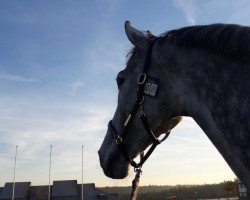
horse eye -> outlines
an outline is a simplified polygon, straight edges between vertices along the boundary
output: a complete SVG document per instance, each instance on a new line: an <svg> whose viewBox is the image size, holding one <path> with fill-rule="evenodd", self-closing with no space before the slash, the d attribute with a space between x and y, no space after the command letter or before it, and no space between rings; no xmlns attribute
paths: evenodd
<svg viewBox="0 0 250 200"><path fill-rule="evenodd" d="M126 79L119 77L116 78L118 89L120 89L120 88L124 82L124 80Z"/></svg>

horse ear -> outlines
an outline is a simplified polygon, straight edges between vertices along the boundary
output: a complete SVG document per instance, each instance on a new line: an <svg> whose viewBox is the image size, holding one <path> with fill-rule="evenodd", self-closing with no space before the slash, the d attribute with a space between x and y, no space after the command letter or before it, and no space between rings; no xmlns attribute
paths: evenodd
<svg viewBox="0 0 250 200"><path fill-rule="evenodd" d="M131 43L140 48L140 46L143 46L148 39L143 33L143 32L140 31L131 26L129 21L126 21L125 24L125 31L127 36Z"/></svg>

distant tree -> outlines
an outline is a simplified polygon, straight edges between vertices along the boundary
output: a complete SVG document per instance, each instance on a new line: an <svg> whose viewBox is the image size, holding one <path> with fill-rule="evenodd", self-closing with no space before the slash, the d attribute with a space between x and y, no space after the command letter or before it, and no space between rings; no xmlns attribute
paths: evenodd
<svg viewBox="0 0 250 200"><path fill-rule="evenodd" d="M165 186L157 186L153 185L149 186L140 186L137 200L165 200L167 197L176 196L178 200L179 200L214 199L224 198L228 198L233 196L237 196L237 192L238 184L237 179L233 181L225 181L221 183L215 184L193 185L187 185ZM121 200L128 200L131 192L131 187L107 187L100 189L110 193L118 193Z"/></svg>
<svg viewBox="0 0 250 200"><path fill-rule="evenodd" d="M238 189L238 179L236 179L238 178L234 179L234 181L224 181L224 189L233 195L237 195Z"/></svg>

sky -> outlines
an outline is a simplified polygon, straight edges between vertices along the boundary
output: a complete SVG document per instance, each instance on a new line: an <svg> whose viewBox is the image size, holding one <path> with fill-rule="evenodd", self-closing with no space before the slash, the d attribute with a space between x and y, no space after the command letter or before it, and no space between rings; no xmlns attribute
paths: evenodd
<svg viewBox="0 0 250 200"><path fill-rule="evenodd" d="M156 36L168 30L192 25L218 23L235 23L245 25L250 25L250 4L248 0L158 0L153 2L148 0L143 1L121 0L36 0L0 0L0 187L6 182L13 181L14 158L16 145L18 145L16 176L16 181L31 181L33 185L43 185L48 184L49 165L49 147L53 144L52 155L51 180L77 180L81 184L81 165L82 145L84 145L83 158L84 165L83 172L85 183L94 183L98 186L116 186L129 185L134 175L133 171L125 180L113 180L105 177L99 164L97 152L106 133L108 120L112 118L117 102L117 87L115 81L116 74L126 66L126 54L132 46L129 42L124 31L124 23L127 19L137 28L141 30L151 30ZM197 124L190 118L185 118L172 132L168 139L156 149L143 168L142 185L164 185L217 183L226 180L233 180L235 176L222 157Z"/></svg>

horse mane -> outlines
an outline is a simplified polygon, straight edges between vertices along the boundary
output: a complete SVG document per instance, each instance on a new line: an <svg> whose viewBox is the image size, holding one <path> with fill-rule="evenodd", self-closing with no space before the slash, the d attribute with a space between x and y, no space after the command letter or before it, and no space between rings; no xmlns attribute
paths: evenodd
<svg viewBox="0 0 250 200"><path fill-rule="evenodd" d="M167 32L162 35L163 41L167 41L171 43L179 46L190 47L195 47L208 48L212 50L216 50L224 53L231 56L238 56L243 57L250 56L250 27L233 24L213 24L209 25L202 25L186 27L181 28L176 30L172 30Z"/></svg>

